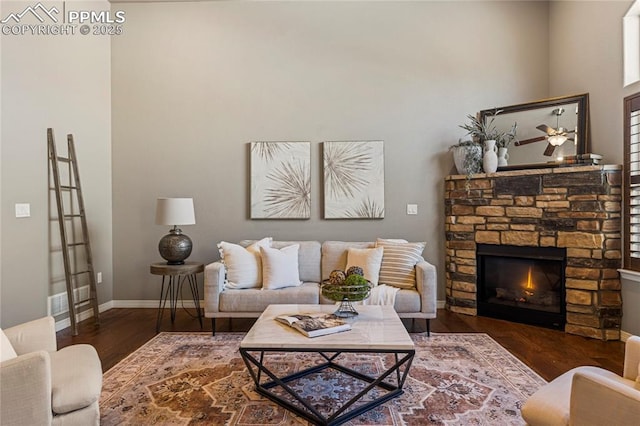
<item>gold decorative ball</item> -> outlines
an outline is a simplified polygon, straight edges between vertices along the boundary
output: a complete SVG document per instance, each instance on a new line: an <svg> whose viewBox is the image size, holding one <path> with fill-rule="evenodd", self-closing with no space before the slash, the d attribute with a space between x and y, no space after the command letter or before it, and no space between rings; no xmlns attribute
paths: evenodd
<svg viewBox="0 0 640 426"><path fill-rule="evenodd" d="M330 274L329 278L329 282L334 285L339 285L343 283L346 277L345 273L341 270L333 270Z"/></svg>

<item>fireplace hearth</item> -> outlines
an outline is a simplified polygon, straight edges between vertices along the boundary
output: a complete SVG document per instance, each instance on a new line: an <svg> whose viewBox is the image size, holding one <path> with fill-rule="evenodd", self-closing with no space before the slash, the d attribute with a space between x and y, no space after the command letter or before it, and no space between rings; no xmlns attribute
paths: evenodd
<svg viewBox="0 0 640 426"><path fill-rule="evenodd" d="M478 315L509 320L517 322L563 330L565 322L565 285L566 249L547 247L527 247L500 245L478 244L476 252L477 256L477 287Z"/></svg>

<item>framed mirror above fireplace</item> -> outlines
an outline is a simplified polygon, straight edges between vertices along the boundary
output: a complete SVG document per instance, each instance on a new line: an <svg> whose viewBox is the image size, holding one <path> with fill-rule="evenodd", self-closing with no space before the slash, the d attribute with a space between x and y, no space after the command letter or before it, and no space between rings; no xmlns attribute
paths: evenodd
<svg viewBox="0 0 640 426"><path fill-rule="evenodd" d="M484 244L478 244L476 253L477 257L477 305L478 315L485 316L556 329L564 329L566 308L565 301L565 283L566 249L554 247L531 247Z"/></svg>
<svg viewBox="0 0 640 426"><path fill-rule="evenodd" d="M509 131L515 122L517 125L517 142L509 146L508 166L500 167L499 170L508 170L557 166L562 159L575 155L588 153L590 148L589 133L589 94L563 96L519 104L493 108L480 111L479 115L482 122L487 122L491 119L499 132ZM550 138L557 132L559 139Z"/></svg>

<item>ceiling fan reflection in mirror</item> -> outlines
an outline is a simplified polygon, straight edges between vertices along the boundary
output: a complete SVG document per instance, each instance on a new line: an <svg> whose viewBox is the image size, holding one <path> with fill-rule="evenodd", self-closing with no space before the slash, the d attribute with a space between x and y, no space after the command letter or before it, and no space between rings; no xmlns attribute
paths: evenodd
<svg viewBox="0 0 640 426"><path fill-rule="evenodd" d="M537 129L546 133L546 136L519 141L518 145L522 145L545 140L549 143L543 153L546 156L552 156L556 147L561 145L567 141L567 140L574 141L574 139L569 137L570 134L575 133L575 130L570 130L559 126L559 117L565 112L564 108L560 107L553 110L551 113L556 116L556 127L554 128L544 124L536 126Z"/></svg>

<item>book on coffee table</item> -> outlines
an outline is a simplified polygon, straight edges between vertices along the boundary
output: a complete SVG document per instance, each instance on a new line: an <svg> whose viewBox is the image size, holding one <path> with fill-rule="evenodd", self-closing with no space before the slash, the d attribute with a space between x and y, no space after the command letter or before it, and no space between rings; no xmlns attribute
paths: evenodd
<svg viewBox="0 0 640 426"><path fill-rule="evenodd" d="M321 313L323 314L302 314L282 315L275 317L276 320L293 328L308 337L314 337L351 330L351 326L342 319L333 314Z"/></svg>

